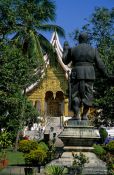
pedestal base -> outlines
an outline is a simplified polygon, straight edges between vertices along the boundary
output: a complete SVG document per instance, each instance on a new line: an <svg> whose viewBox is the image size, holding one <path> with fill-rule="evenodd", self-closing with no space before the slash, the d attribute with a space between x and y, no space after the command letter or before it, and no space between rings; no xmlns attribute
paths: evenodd
<svg viewBox="0 0 114 175"><path fill-rule="evenodd" d="M72 151L73 152L79 154L81 151L89 159L89 163L86 163L83 169L82 174L85 175L105 175L107 174L107 170L106 165L102 160L98 159L96 155L92 152L93 148L94 147L92 147L95 142L99 140L100 137L97 129L90 125L89 121L81 121L73 119L69 119L71 120L68 120L67 125L61 133L60 132L59 138L63 141L64 145L64 152L60 158L52 161L51 164L64 165L62 166L72 167L73 161Z"/></svg>
<svg viewBox="0 0 114 175"><path fill-rule="evenodd" d="M84 153L87 158L88 156L89 162L90 163L86 163L83 169L82 174L85 175L105 175L107 174L107 170L106 165L102 160L98 159L96 155L94 153L90 152L83 152L83 155ZM72 152L64 152L61 157L61 158L54 160L49 164L56 165L54 164L67 167L71 168L70 167L72 166L73 160ZM79 152L76 153L79 154Z"/></svg>

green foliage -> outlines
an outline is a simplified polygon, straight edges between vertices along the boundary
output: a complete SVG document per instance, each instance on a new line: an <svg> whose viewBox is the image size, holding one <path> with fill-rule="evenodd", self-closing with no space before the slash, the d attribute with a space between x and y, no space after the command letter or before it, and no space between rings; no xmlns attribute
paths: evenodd
<svg viewBox="0 0 114 175"><path fill-rule="evenodd" d="M100 128L99 132L102 144L103 144L108 135L108 133L105 128Z"/></svg>
<svg viewBox="0 0 114 175"><path fill-rule="evenodd" d="M95 103L96 106L102 109L103 109L101 113L100 114L99 125L99 126L101 125L108 126L106 125L113 126L113 122L114 122L113 118L114 110L114 87L110 87L109 89L109 86L107 88L107 82L104 82L103 80L102 85L102 89L103 87L105 91L102 90L101 94L100 92L101 96L99 97L96 96ZM100 88L98 89L100 90L101 87L100 87L100 83L101 84L100 80L99 82L97 81L96 83ZM110 82L108 82L108 86L109 84L110 86Z"/></svg>
<svg viewBox="0 0 114 175"><path fill-rule="evenodd" d="M25 163L30 165L30 164L34 165L38 165L45 164L45 163L47 159L47 155L48 149L47 145L43 142L38 143L37 141L27 140L21 140L19 143L19 151L23 152L24 153Z"/></svg>
<svg viewBox="0 0 114 175"><path fill-rule="evenodd" d="M46 175L63 175L68 173L68 169L63 167L64 166L54 165L48 165L45 167L45 171Z"/></svg>
<svg viewBox="0 0 114 175"><path fill-rule="evenodd" d="M101 158L102 158L102 156L106 154L106 152L102 146L98 145L94 145L93 148L94 146L94 153Z"/></svg>
<svg viewBox="0 0 114 175"><path fill-rule="evenodd" d="M107 149L111 152L114 153L114 140L110 141L107 145Z"/></svg>
<svg viewBox="0 0 114 175"><path fill-rule="evenodd" d="M19 151L23 152L24 153L28 153L32 150L34 150L38 148L38 142L30 140L21 140L19 143Z"/></svg>
<svg viewBox="0 0 114 175"><path fill-rule="evenodd" d="M9 147L10 145L11 147L11 136L8 132L4 131L0 133L0 149L5 149Z"/></svg>
<svg viewBox="0 0 114 175"><path fill-rule="evenodd" d="M1 11L0 16L0 39L5 37L5 35L6 35L10 32L12 32L12 29L16 28L15 27L15 23L16 17L15 10L13 9L14 7L12 6L13 0L1 0L0 3L0 10L1 8L0 13Z"/></svg>
<svg viewBox="0 0 114 175"><path fill-rule="evenodd" d="M38 143L38 149L42 149L47 152L49 149L47 145L43 142L39 142L41 143Z"/></svg>
<svg viewBox="0 0 114 175"><path fill-rule="evenodd" d="M64 36L64 30L60 27L56 25L49 24L49 22L53 22L54 21L56 16L55 11L55 5L54 1L47 0L45 1L42 0L38 1L24 1L10 0L12 1L6 0L2 0L1 7L1 9L6 7L7 11L4 10L3 12L7 18L7 20L5 19L4 14L1 19L1 23L3 26L1 29L2 31L4 27L4 23L7 21L7 24L10 30L7 31L14 33L13 34L13 43L22 49L24 55L28 56L28 57L31 61L35 60L36 64L34 64L35 68L37 65L37 69L41 69L40 68L44 63L43 57L43 53L47 52L49 53L55 51L55 50L51 45L49 41L39 32L44 31L56 31L62 36ZM13 24L11 29L9 23L12 22L13 21ZM6 38L8 38L7 33L6 34L4 29L4 34ZM10 20L10 16L11 16L13 20L12 21ZM0 35L2 39L2 34ZM7 9L9 8L10 10Z"/></svg>
<svg viewBox="0 0 114 175"><path fill-rule="evenodd" d="M41 164L45 163L45 161L47 157L47 153L44 149L40 148L37 148L37 149L30 151L30 153L25 154L25 162L26 164L39 165L43 165Z"/></svg>
<svg viewBox="0 0 114 175"><path fill-rule="evenodd" d="M73 160L72 168L73 166L73 168L82 167L83 168L85 163L89 163L89 161L88 157L87 157L82 153L80 151L79 155L72 152Z"/></svg>
<svg viewBox="0 0 114 175"><path fill-rule="evenodd" d="M31 118L35 120L38 115L38 114L32 105L27 99L22 91L30 82L31 77L33 78L32 73L30 76L30 70L34 72L33 68L32 70L32 64L29 64L29 63L26 57L22 56L22 51L18 48L10 43L5 42L1 43L1 48L0 63L1 61L0 68L0 83L1 81L0 90L0 118L1 128L5 128L8 132L11 132L12 140L14 141L17 131L18 133L19 127L21 130L26 120L30 120Z"/></svg>
<svg viewBox="0 0 114 175"><path fill-rule="evenodd" d="M109 151L106 156L107 169L108 175L113 175L114 173L114 158L112 154L111 155Z"/></svg>

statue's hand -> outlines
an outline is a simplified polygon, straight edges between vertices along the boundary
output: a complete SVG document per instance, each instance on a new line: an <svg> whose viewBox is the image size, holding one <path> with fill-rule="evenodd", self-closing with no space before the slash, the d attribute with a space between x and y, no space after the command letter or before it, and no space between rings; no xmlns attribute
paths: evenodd
<svg viewBox="0 0 114 175"><path fill-rule="evenodd" d="M64 51L69 49L70 47L68 42L66 40L63 45L63 49Z"/></svg>

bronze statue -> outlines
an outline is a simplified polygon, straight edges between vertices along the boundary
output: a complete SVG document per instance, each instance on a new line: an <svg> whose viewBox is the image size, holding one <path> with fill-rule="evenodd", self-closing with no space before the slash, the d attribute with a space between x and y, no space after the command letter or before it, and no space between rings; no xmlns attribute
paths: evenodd
<svg viewBox="0 0 114 175"><path fill-rule="evenodd" d="M63 57L62 59L64 63L66 65L72 62L72 68L70 77L71 93L71 109L74 113L74 118L78 120L80 119L80 109L81 105L83 105L82 120L86 120L88 119L87 114L89 109L92 105L93 97L93 85L95 78L95 72L94 67L95 65L104 77L108 78L108 74L104 64L101 59L100 60L99 54L96 48L94 48L87 43L88 39L88 37L87 33L81 33L79 36L79 45L70 49L68 42L64 42L63 53Z"/></svg>

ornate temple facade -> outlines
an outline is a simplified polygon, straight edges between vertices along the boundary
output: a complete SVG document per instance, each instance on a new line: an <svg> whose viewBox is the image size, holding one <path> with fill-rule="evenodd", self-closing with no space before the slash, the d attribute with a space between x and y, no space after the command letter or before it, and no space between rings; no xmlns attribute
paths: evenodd
<svg viewBox="0 0 114 175"><path fill-rule="evenodd" d="M43 76L42 81L39 82L41 83L35 83L35 84L30 86L27 90L27 95L29 99L37 109L39 112L41 116L50 116L54 117L67 116L71 115L71 113L68 109L68 98L65 94L68 87L68 82L67 71L71 69L63 63L62 60L62 54L63 50L59 41L58 35L55 31L52 36L51 43L54 47L56 49L57 55L56 66L50 66L48 60L48 56L46 55L45 54L44 58L47 63L47 65L44 77Z"/></svg>

